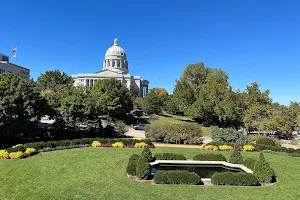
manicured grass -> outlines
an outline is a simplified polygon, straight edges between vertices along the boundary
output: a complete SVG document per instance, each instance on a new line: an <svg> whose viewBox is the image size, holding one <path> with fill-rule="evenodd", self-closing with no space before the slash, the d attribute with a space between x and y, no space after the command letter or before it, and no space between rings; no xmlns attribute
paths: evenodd
<svg viewBox="0 0 300 200"><path fill-rule="evenodd" d="M150 126L157 126L169 124L180 124L193 122L193 120L189 117L183 116L179 116L166 114L163 116L158 116L160 117L156 120L149 120ZM201 127L201 128L203 132L203 136L210 136L211 134L211 128L209 127Z"/></svg>
<svg viewBox="0 0 300 200"><path fill-rule="evenodd" d="M126 171L126 167L129 157L134 153L141 153L142 149L134 149L94 148L84 148L42 153L37 155L23 160L0 160L0 182L1 186L0 195L0 199L44 200L67 199L151 199L159 200L166 199L206 199L210 200L219 199L229 200L236 199L251 199L255 200L262 199L266 200L283 199L295 200L300 198L299 182L300 178L299 158L268 154L264 155L274 169L277 175L278 182L272 186L264 187L213 186L213 187L185 185L159 185L143 184L127 178ZM150 150L154 153L163 152L170 152L183 154L190 159L195 155L204 150L194 149L168 148L156 148ZM258 153L249 152L247 153L242 153L244 157L258 157ZM228 158L230 153L226 152L223 154Z"/></svg>

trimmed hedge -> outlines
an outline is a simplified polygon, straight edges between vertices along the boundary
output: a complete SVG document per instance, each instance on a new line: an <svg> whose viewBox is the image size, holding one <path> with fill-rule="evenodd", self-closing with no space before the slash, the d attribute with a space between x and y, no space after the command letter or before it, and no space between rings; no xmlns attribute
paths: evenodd
<svg viewBox="0 0 300 200"><path fill-rule="evenodd" d="M129 159L128 166L127 164L127 168L126 170L128 175L136 176L136 169L137 163L139 159L142 156L135 154L133 154Z"/></svg>
<svg viewBox="0 0 300 200"><path fill-rule="evenodd" d="M252 170L254 169L255 163L258 161L256 159L252 158L248 158L244 160L243 165Z"/></svg>
<svg viewBox="0 0 300 200"><path fill-rule="evenodd" d="M275 174L274 170L270 167L268 162L266 161L263 153L261 153L257 162L255 163L253 173L258 179L261 182L266 183L270 183L275 182L276 177Z"/></svg>
<svg viewBox="0 0 300 200"><path fill-rule="evenodd" d="M148 179L150 177L151 173L151 168L149 164L147 159L143 157L140 157L138 160L136 168L136 176L140 179Z"/></svg>
<svg viewBox="0 0 300 200"><path fill-rule="evenodd" d="M238 164L243 164L243 158L241 154L236 150L234 150L230 156L229 161L229 163Z"/></svg>
<svg viewBox="0 0 300 200"><path fill-rule="evenodd" d="M170 170L168 171L158 171L154 176L154 183L159 184L183 184L196 185L203 184L203 182L201 180L201 178L197 173L193 172L189 172L186 170Z"/></svg>
<svg viewBox="0 0 300 200"><path fill-rule="evenodd" d="M206 161L226 161L226 159L222 154L206 153L201 153L203 154L198 154L194 156L193 160Z"/></svg>
<svg viewBox="0 0 300 200"><path fill-rule="evenodd" d="M256 144L260 145L275 146L276 144L274 140L270 138L259 138L256 142Z"/></svg>
<svg viewBox="0 0 300 200"><path fill-rule="evenodd" d="M185 156L181 154L169 153L159 153L155 154L155 160L186 160L186 157Z"/></svg>
<svg viewBox="0 0 300 200"><path fill-rule="evenodd" d="M250 173L242 172L220 172L222 173L217 172L215 173L214 173L211 179L211 183L215 185L228 185L247 186L260 186L260 184L256 176Z"/></svg>

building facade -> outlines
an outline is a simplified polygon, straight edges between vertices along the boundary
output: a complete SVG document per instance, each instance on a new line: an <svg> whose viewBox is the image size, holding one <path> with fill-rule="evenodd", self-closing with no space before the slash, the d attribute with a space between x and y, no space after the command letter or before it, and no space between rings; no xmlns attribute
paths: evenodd
<svg viewBox="0 0 300 200"><path fill-rule="evenodd" d="M93 86L95 82L100 79L113 78L120 80L122 84L130 90L134 90L140 97L144 97L148 92L149 81L143 79L139 76L130 76L129 71L127 57L125 51L119 45L116 38L112 47L108 48L105 54L105 57L103 61L103 65L102 70L94 73L88 74L82 74L72 75L74 82L74 86Z"/></svg>
<svg viewBox="0 0 300 200"><path fill-rule="evenodd" d="M20 77L22 77L28 79L30 78L30 70L26 68L19 66L9 62L9 57L5 55L1 54L0 55L0 73L12 73Z"/></svg>

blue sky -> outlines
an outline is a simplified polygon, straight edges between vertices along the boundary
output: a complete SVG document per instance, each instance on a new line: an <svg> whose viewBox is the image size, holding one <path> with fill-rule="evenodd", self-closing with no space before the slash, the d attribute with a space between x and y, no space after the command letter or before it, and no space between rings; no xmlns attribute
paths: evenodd
<svg viewBox="0 0 300 200"><path fill-rule="evenodd" d="M71 74L95 72L101 70L105 52L113 43L114 38L118 38L120 46L124 48L128 57L130 74L139 75L150 81L150 87L164 87L171 93L175 83L175 79L180 77L185 66L191 63L203 61L206 66L220 68L229 73L230 81L234 89L244 89L247 84L256 81L260 83L263 89L270 89L272 98L277 102L288 105L290 101L300 101L299 85L300 67L300 1L294 0L284 0L280 1L272 0L222 0L192 1L188 0L180 1L153 0L149 1L107 1L87 0L83 1L65 0L55 1L51 0L18 0L10 1L1 1L0 52L11 56L12 47L18 45L18 56L16 60L10 59L15 63L31 69L31 75L34 79L47 70L58 69Z"/></svg>

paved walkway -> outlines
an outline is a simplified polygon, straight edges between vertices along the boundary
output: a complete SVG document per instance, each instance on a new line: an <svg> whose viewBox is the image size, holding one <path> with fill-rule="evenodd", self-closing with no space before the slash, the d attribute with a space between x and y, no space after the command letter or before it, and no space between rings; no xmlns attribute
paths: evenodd
<svg viewBox="0 0 300 200"><path fill-rule="evenodd" d="M288 148L300 149L300 146L298 145L282 144L281 146Z"/></svg>
<svg viewBox="0 0 300 200"><path fill-rule="evenodd" d="M139 139L143 139L147 138L145 136L145 131L141 130L136 130L132 128L129 128L127 132L126 131L125 135L128 136Z"/></svg>

